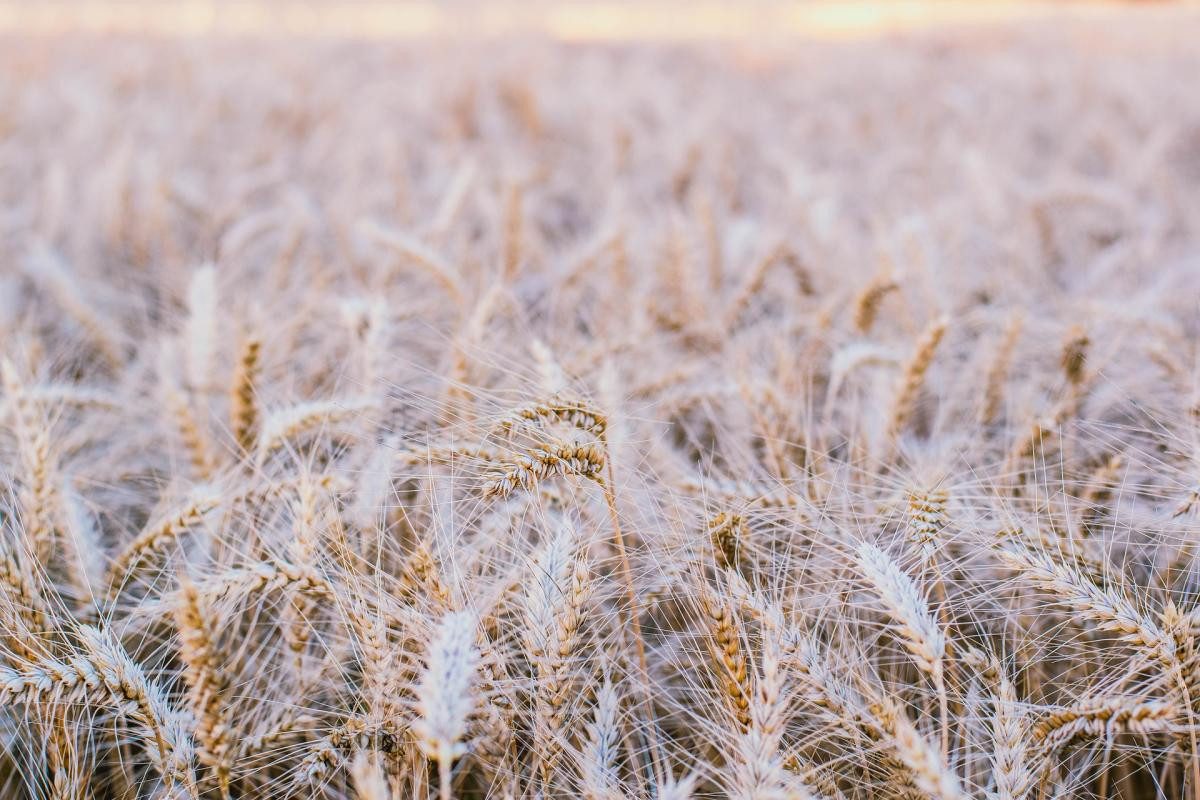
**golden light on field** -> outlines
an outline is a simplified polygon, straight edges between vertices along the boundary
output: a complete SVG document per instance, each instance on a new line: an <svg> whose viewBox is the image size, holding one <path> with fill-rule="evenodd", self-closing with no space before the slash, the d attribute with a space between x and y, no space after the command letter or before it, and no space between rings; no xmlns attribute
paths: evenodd
<svg viewBox="0 0 1200 800"><path fill-rule="evenodd" d="M956 2L949 0L826 0L818 2L765 2L740 4L727 2L663 0L645 3L617 2L442 3L427 1L300 2L267 0L182 0L172 3L141 0L80 0L76 2L10 2L0 2L0 34L108 33L183 36L199 35L310 36L384 39L432 36L477 36L538 35L565 40L689 40L800 36L835 39L870 37L916 29L1030 20L1065 14L1099 18L1125 12L1127 5L1111 2L1015 2L1011 0ZM1161 4L1172 9L1195 3ZM1139 14L1155 13L1150 8L1141 8Z"/></svg>

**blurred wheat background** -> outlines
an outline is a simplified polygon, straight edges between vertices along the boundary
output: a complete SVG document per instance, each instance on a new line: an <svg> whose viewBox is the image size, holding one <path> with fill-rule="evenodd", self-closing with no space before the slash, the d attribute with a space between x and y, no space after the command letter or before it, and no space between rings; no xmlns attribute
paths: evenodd
<svg viewBox="0 0 1200 800"><path fill-rule="evenodd" d="M1200 16L1191 4L949 2L543 3L90 2L0 3L0 797L22 800L397 800L401 798L1170 800L1200 798L1200 537Z"/></svg>
<svg viewBox="0 0 1200 800"><path fill-rule="evenodd" d="M530 0L523 2L400 0L170 0L45 0L30 2L0 1L0 30L20 33L113 32L177 36L184 35L352 36L361 38L388 39L436 36L491 36L533 35L576 40L620 40L773 39L794 37L855 38L948 26L1071 17L1128 18L1128 4L1117 0L863 0L754 0L747 4L707 0L652 0L646 3L629 0ZM1168 17L1194 2L1142 3L1137 15L1150 16L1149 7L1160 6L1154 13Z"/></svg>

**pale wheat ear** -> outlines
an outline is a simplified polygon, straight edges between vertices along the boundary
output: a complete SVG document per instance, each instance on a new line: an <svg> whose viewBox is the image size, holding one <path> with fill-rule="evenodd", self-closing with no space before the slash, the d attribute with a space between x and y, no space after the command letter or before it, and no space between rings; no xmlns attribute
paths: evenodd
<svg viewBox="0 0 1200 800"><path fill-rule="evenodd" d="M788 676L784 660L785 656L783 631L776 625L768 624L762 632L760 649L757 655L757 668L753 676L753 700L750 710L750 723L745 735L737 741L738 756L733 784L735 794L751 797L789 794L803 798L811 796L803 777L793 779L785 767L780 748L788 721L788 697L785 691Z"/></svg>
<svg viewBox="0 0 1200 800"><path fill-rule="evenodd" d="M275 450L284 446L288 439L301 435L313 430L329 427L364 414L376 408L374 400L348 399L342 400L312 401L270 411L264 414L259 423L258 439L254 450L257 454L256 459L260 466Z"/></svg>
<svg viewBox="0 0 1200 800"><path fill-rule="evenodd" d="M699 781L699 776L695 774L690 774L679 780L669 779L662 785L658 787L658 796L664 800L692 800L695 784Z"/></svg>
<svg viewBox="0 0 1200 800"><path fill-rule="evenodd" d="M607 676L597 691L592 721L586 726L586 738L578 758L584 791L591 796L602 797L621 792L618 765L620 754L621 721L620 716L620 695Z"/></svg>
<svg viewBox="0 0 1200 800"><path fill-rule="evenodd" d="M83 626L79 632L82 648L100 682L118 701L131 704L130 716L142 727L152 759L168 783L179 783L192 797L196 795L192 743L181 716L169 703L161 688L148 680L143 672L118 642L109 634L89 626Z"/></svg>
<svg viewBox="0 0 1200 800"><path fill-rule="evenodd" d="M1017 571L1018 575L1048 592L1073 609L1084 619L1101 629L1118 634L1121 640L1142 648L1155 657L1170 663L1174 657L1175 649L1173 641L1155 620L1139 611L1130 600L1116 589L1100 586L1073 566L1060 561L1050 554L1038 553L1021 546L999 549L998 555L1005 565Z"/></svg>
<svg viewBox="0 0 1200 800"><path fill-rule="evenodd" d="M439 794L442 800L448 800L452 796L451 771L454 762L468 751L465 739L469 719L478 700L475 694L476 672L480 656L476 648L476 620L468 612L452 612L439 622L429 646L422 675L416 689L418 717L413 726L421 749L437 766L439 773Z"/></svg>
<svg viewBox="0 0 1200 800"><path fill-rule="evenodd" d="M357 800L392 800L394 794L378 757L364 751L358 753L355 757L351 767L352 778Z"/></svg>
<svg viewBox="0 0 1200 800"><path fill-rule="evenodd" d="M913 580L884 552L873 545L864 543L857 548L857 562L864 576L882 601L885 611L891 618L918 666L938 681L942 680L945 651L945 635Z"/></svg>
<svg viewBox="0 0 1200 800"><path fill-rule="evenodd" d="M187 288L187 317L183 339L185 347L185 371L188 389L204 395L212 389L214 356L217 345L217 321L219 298L217 287L216 265L206 264L193 272Z"/></svg>
<svg viewBox="0 0 1200 800"><path fill-rule="evenodd" d="M580 643L580 628L592 588L592 581L588 564L578 542L578 535L572 521L560 518L530 568L529 585L524 598L525 646L533 664L537 681L533 694L533 735L542 785L549 791L554 782L561 758L562 744L570 721L568 704L576 681L576 668L573 663Z"/></svg>

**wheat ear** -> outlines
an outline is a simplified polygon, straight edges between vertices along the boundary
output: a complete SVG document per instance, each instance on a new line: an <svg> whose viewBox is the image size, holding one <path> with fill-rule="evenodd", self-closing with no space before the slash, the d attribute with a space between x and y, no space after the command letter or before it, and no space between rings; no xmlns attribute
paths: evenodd
<svg viewBox="0 0 1200 800"><path fill-rule="evenodd" d="M919 790L933 800L968 800L968 796L963 792L959 779L945 761L911 722L903 708L891 700L881 698L870 704L870 709L876 724L888 735L896 756L903 764Z"/></svg>
<svg viewBox="0 0 1200 800"><path fill-rule="evenodd" d="M882 601L898 632L918 667L931 676L938 693L942 724L943 753L948 753L950 720L949 707L945 678L946 636L912 579L883 550L864 542L857 550L857 561L864 574Z"/></svg>
<svg viewBox="0 0 1200 800"><path fill-rule="evenodd" d="M180 657L185 666L183 677L188 689L188 698L195 721L193 728L198 744L200 761L211 767L222 796L228 798L230 789L230 775L231 727L226 713L228 699L225 694L228 682L224 671L223 656L217 645L214 615L206 600L191 581L183 578L174 617L180 638Z"/></svg>
<svg viewBox="0 0 1200 800"><path fill-rule="evenodd" d="M899 284L889 276L881 273L872 280L858 295L854 303L854 326L860 334L867 334L873 326L877 316L880 305L886 296L899 288Z"/></svg>
<svg viewBox="0 0 1200 800"><path fill-rule="evenodd" d="M1080 326L1076 325L1072 327L1062 347L1061 364L1063 372L1068 382L1073 386L1078 387L1083 383L1086 377L1087 355L1091 340L1086 331Z"/></svg>
<svg viewBox="0 0 1200 800"><path fill-rule="evenodd" d="M792 786L789 793L779 752L781 739L785 729L787 695L785 689L786 676L782 664L781 630L776 625L764 625L757 669L754 676L752 701L749 710L750 723L747 729L737 740L737 763L734 772L734 796L752 798L786 795L795 797L799 800L812 800L805 786Z"/></svg>
<svg viewBox="0 0 1200 800"><path fill-rule="evenodd" d="M555 476L575 475L595 480L601 480L606 460L603 447L598 444L575 444L559 441L554 441L534 447L502 462L484 489L483 494L485 498L502 498L510 496L516 489L532 490L542 481Z"/></svg>
<svg viewBox="0 0 1200 800"><path fill-rule="evenodd" d="M701 589L699 600L708 634L707 639L720 689L727 703L743 732L749 729L751 722L751 704L753 693L742 643L741 625L733 610L710 589L705 586Z"/></svg>
<svg viewBox="0 0 1200 800"><path fill-rule="evenodd" d="M198 585L201 592L213 603L229 598L241 600L261 597L276 591L288 589L309 593L316 597L331 598L335 589L316 569L302 567L276 557L270 561L258 562L246 567L230 569L215 578Z"/></svg>
<svg viewBox="0 0 1200 800"><path fill-rule="evenodd" d="M1055 710L1043 716L1033 727L1031 733L1035 751L1041 755L1038 761L1044 769L1048 767L1053 756L1064 747L1081 738L1102 738L1110 740L1117 733L1151 734L1169 732L1180 713L1178 708L1171 703L1155 700L1146 701L1127 697L1102 698L1085 699L1072 706Z"/></svg>
<svg viewBox="0 0 1200 800"><path fill-rule="evenodd" d="M210 479L215 468L215 463L208 446L207 440L188 400L181 392L174 390L167 390L166 404L181 442L188 454L194 479L204 482Z"/></svg>
<svg viewBox="0 0 1200 800"><path fill-rule="evenodd" d="M0 583L3 587L4 603L0 609L5 623L4 640L14 652L31 661L36 661L42 657L43 653L38 636L48 630L53 614L45 595L35 578L28 573L21 562L12 554L3 554L0 558Z"/></svg>
<svg viewBox="0 0 1200 800"><path fill-rule="evenodd" d="M249 453L253 447L255 431L258 421L258 402L256 386L260 370L261 339L252 334L243 340L231 390L231 427L236 445L242 453Z"/></svg>
<svg viewBox="0 0 1200 800"><path fill-rule="evenodd" d="M273 451L281 446L289 439L308 432L320 426L332 424L349 419L374 407L374 402L369 400L352 400L348 401L309 401L266 413L261 420L257 449L260 464Z"/></svg>
<svg viewBox="0 0 1200 800"><path fill-rule="evenodd" d="M508 412L496 425L496 429L501 432L508 432L522 424L531 424L538 425L548 422L559 422L603 440L608 426L608 420L601 411L585 401L559 393L542 400L518 407Z"/></svg>
<svg viewBox="0 0 1200 800"><path fill-rule="evenodd" d="M857 550L857 561L865 577L883 602L886 612L892 619L898 632L919 668L933 677L935 681L941 681L946 644L944 635L912 579L883 551L868 543L862 543Z"/></svg>
<svg viewBox="0 0 1200 800"><path fill-rule="evenodd" d="M948 326L948 318L940 317L929 324L918 341L912 356L906 364L896 389L892 405L891 420L889 426L889 436L893 439L899 435L911 417L917 396L923 386L926 375Z"/></svg>
<svg viewBox="0 0 1200 800"><path fill-rule="evenodd" d="M586 800L603 800L621 795L617 760L619 755L620 735L619 703L620 697L610 680L606 679L597 692L592 720L586 727L586 736L580 752L579 763L582 776L582 787Z"/></svg>
<svg viewBox="0 0 1200 800"><path fill-rule="evenodd" d="M107 584L111 591L119 590L121 583L135 570L146 561L170 547L186 532L200 525L207 514L220 504L221 496L214 491L203 489L196 492L194 496L178 509L156 523L146 528L118 554L108 569Z"/></svg>
<svg viewBox="0 0 1200 800"><path fill-rule="evenodd" d="M169 782L181 785L195 796L195 780L192 766L193 746L180 715L170 705L164 692L149 679L118 642L109 634L87 625L79 627L80 641L100 680L113 697L148 734L149 749L163 776Z"/></svg>
<svg viewBox="0 0 1200 800"><path fill-rule="evenodd" d="M443 579L436 560L428 542L423 539L417 541L412 552L402 568L401 575L401 586L417 602L421 602L422 598L427 598L442 608L449 608L452 604L452 592Z"/></svg>
<svg viewBox="0 0 1200 800"><path fill-rule="evenodd" d="M59 531L58 517L59 513L49 421L36 402L28 397L14 365L6 358L0 366L5 392L14 408L15 430L22 476L18 498L24 535L37 561L44 566L49 564L56 550Z"/></svg>
<svg viewBox="0 0 1200 800"><path fill-rule="evenodd" d="M1023 318L1015 313L1010 319L1005 331L997 345L993 354L984 379L984 389L979 414L979 422L983 425L990 425L996 420L1003 402L1005 385L1007 381L1013 357L1023 325Z"/></svg>
<svg viewBox="0 0 1200 800"><path fill-rule="evenodd" d="M790 268L801 293L807 296L814 295L811 276L798 255L785 244L779 244L756 262L725 308L723 325L726 330L734 328L754 297L758 294L771 268L780 263Z"/></svg>
<svg viewBox="0 0 1200 800"><path fill-rule="evenodd" d="M297 684L297 693L302 696L310 681L316 677L306 664L306 657L313 632L314 620L318 607L312 594L291 589L287 593L287 600L280 614L280 621L285 642L292 657L292 665ZM318 501L316 487L312 482L302 481L298 488L298 496L293 508L293 538L288 547L289 560L302 570L315 573L320 545L319 533L317 529Z"/></svg>
<svg viewBox="0 0 1200 800"><path fill-rule="evenodd" d="M1150 618L1142 613L1126 598L1116 591L1102 588L1076 569L1055 559L1049 555L1036 553L1021 545L999 550L1001 560L1027 580L1049 593L1090 621L1099 629L1119 634L1122 640L1143 648L1149 653L1168 663L1173 663L1174 648L1172 639Z"/></svg>
<svg viewBox="0 0 1200 800"><path fill-rule="evenodd" d="M587 563L578 549L574 527L569 521L561 519L552 537L539 554L534 566L534 574L525 596L526 646L532 658L537 676L534 698L534 740L543 784L549 785L556 770L561 749L561 737L568 710L566 704L573 681L575 656L579 643L579 628L591 589L591 581Z"/></svg>
<svg viewBox="0 0 1200 800"><path fill-rule="evenodd" d="M351 776L357 800L389 800L393 797L391 788L386 777L378 754L360 750L356 755L351 765Z"/></svg>
<svg viewBox="0 0 1200 800"><path fill-rule="evenodd" d="M466 612L452 612L441 619L429 649L420 681L415 689L418 717L412 729L424 754L438 765L439 773L439 792L441 800L451 800L451 765L466 752L464 740L469 720L477 701L474 688L479 657L475 644L477 623L473 615Z"/></svg>
<svg viewBox="0 0 1200 800"><path fill-rule="evenodd" d="M708 521L707 526L708 537L714 549L718 566L724 569L737 571L741 565L743 544L748 538L749 529L745 519L742 515L725 512L720 512Z"/></svg>
<svg viewBox="0 0 1200 800"><path fill-rule="evenodd" d="M1028 764L1028 717L1019 699L1016 687L1008 675L1004 665L994 656L972 649L965 652L963 659L966 664L978 671L991 693L992 716L991 721L992 751L990 757L996 800L1021 800L1026 797L1032 786L1035 776Z"/></svg>
<svg viewBox="0 0 1200 800"><path fill-rule="evenodd" d="M457 308L462 308L465 304L463 280L458 269L435 250L417 238L396 230L386 228L374 222L359 223L358 230L370 238L394 250L433 279L441 286Z"/></svg>

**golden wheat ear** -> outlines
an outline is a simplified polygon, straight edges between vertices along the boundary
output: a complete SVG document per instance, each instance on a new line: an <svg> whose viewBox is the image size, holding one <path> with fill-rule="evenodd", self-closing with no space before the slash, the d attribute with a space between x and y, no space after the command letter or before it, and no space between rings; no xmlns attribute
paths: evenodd
<svg viewBox="0 0 1200 800"><path fill-rule="evenodd" d="M255 434L259 421L259 400L256 386L261 368L260 357L262 342L255 334L249 334L241 344L230 392L230 426L236 446L241 453L246 454L252 452Z"/></svg>
<svg viewBox="0 0 1200 800"><path fill-rule="evenodd" d="M234 726L229 717L229 679L225 672L224 662L229 656L218 645L220 619L194 584L183 576L175 613L175 622L180 641L179 652L184 665L183 679L188 688L188 700L194 719L194 735L198 745L198 760L209 769L221 795L228 798L230 791Z"/></svg>
<svg viewBox="0 0 1200 800"><path fill-rule="evenodd" d="M889 438L893 440L902 432L912 416L917 397L925 381L926 374L933 362L936 352L949 325L948 317L941 317L931 322L921 336L912 355L905 366L894 395L888 431Z"/></svg>

